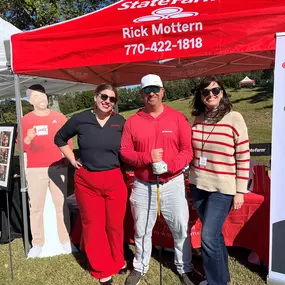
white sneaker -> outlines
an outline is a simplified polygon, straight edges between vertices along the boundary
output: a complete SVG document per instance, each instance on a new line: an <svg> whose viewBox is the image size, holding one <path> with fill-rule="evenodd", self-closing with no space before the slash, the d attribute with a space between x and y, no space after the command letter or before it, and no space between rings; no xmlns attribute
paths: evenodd
<svg viewBox="0 0 285 285"><path fill-rule="evenodd" d="M41 255L42 247L40 246L35 245L37 246L33 246L30 250L28 254L28 257L26 258L34 258L39 257L40 253Z"/></svg>
<svg viewBox="0 0 285 285"><path fill-rule="evenodd" d="M200 281L199 285L208 285L208 284L207 280L205 280L201 282Z"/></svg>
<svg viewBox="0 0 285 285"><path fill-rule="evenodd" d="M77 248L70 242L65 242L67 243L62 244L62 246L65 252L68 254L76 252L78 252Z"/></svg>

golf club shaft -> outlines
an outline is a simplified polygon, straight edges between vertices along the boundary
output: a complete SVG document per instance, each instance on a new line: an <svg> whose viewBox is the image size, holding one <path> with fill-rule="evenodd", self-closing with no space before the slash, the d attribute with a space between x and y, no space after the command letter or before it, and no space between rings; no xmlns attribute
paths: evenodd
<svg viewBox="0 0 285 285"><path fill-rule="evenodd" d="M157 186L157 196L158 214L158 231L159 236L158 238L159 250L159 254L160 272L160 285L162 285L162 249L161 236L160 223L161 213L160 192L160 185L159 176L158 174L156 178Z"/></svg>
<svg viewBox="0 0 285 285"><path fill-rule="evenodd" d="M160 211L161 213L160 206L160 188L159 179L159 175L157 175L157 182L156 180L157 184L157 197L158 211L158 217L160 217Z"/></svg>

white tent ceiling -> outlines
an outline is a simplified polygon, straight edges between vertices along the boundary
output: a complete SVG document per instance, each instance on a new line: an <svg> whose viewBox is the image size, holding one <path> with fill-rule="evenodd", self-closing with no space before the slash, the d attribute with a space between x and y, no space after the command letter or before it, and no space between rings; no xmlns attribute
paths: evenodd
<svg viewBox="0 0 285 285"><path fill-rule="evenodd" d="M10 58L9 53L7 49L5 53L4 41L9 40L12 34L19 33L22 31L11 24L0 18L0 100L7 98L11 98L15 97L14 77L7 65L7 58ZM34 84L39 84L43 85L46 90L46 94L61 94L69 92L74 92L78 91L91 90L95 89L95 86L90 84L82 84L75 82L66 81L51 79L36 77L24 76L20 76L20 86L21 96L25 98L25 92L28 87ZM6 56L6 52L9 54Z"/></svg>
<svg viewBox="0 0 285 285"><path fill-rule="evenodd" d="M11 35L17 33L21 32L21 30L20 30L11 24L0 18L0 72L2 72L7 70L6 61L7 61L6 58L4 44L4 40L9 40Z"/></svg>

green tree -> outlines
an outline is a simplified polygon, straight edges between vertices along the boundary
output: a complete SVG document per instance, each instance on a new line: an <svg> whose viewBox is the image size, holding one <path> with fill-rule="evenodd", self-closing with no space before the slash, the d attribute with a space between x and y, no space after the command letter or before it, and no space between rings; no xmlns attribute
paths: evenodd
<svg viewBox="0 0 285 285"><path fill-rule="evenodd" d="M262 75L261 79L262 87L263 85L266 89L268 93L273 94L274 84L274 74L273 69L268 69L270 70L264 70Z"/></svg>
<svg viewBox="0 0 285 285"><path fill-rule="evenodd" d="M3 100L2 100L0 104L0 122L14 122L14 124L17 120L16 113L16 104L15 100L7 99ZM23 115L27 114L28 113L33 110L33 106L28 102L25 100L23 100L21 101L22 105Z"/></svg>
<svg viewBox="0 0 285 285"><path fill-rule="evenodd" d="M196 86L198 84L197 79L193 78L187 78L189 79L184 79L173 81L169 81L164 83L165 93L166 100L174 100L183 98L187 98L191 96L193 92L193 90Z"/></svg>
<svg viewBox="0 0 285 285"><path fill-rule="evenodd" d="M3 18L17 27L22 30L30 30L73 18L96 10L117 1L109 0L105 1L95 0L47 0L0 0L0 17Z"/></svg>
<svg viewBox="0 0 285 285"><path fill-rule="evenodd" d="M34 110L34 108L28 101L24 100L22 100L22 105L23 115L24 115ZM16 106L14 110L15 110L16 113Z"/></svg>
<svg viewBox="0 0 285 285"><path fill-rule="evenodd" d="M262 70L255 70L257 71L252 71L236 73L226 74L222 75L218 75L218 76L223 82L226 87L237 88L238 88L240 84L238 83L246 76L247 76L251 79L255 80L256 87L257 86L261 86L263 83L263 78L266 77L264 74L266 71Z"/></svg>
<svg viewBox="0 0 285 285"><path fill-rule="evenodd" d="M57 22L59 18L58 11L58 7L57 1L26 0L24 1L18 0L2 0L0 3L0 8L1 18L3 18L17 27L22 30L29 30L34 28L38 28L43 26Z"/></svg>
<svg viewBox="0 0 285 285"><path fill-rule="evenodd" d="M59 106L60 109L63 114L66 114L71 113L77 111L76 105L75 101L74 96L73 96L69 94L64 94L66 95L59 96L58 102Z"/></svg>
<svg viewBox="0 0 285 285"><path fill-rule="evenodd" d="M229 88L229 87L234 88L238 88L239 86L239 82L246 76L242 73L234 73L230 74L218 75L218 76L222 81L225 86Z"/></svg>
<svg viewBox="0 0 285 285"><path fill-rule="evenodd" d="M61 21L71 19L84 14L92 12L111 4L117 2L116 0L103 0L105 1L97 0L75 0L77 1L71 0L63 0L59 1L55 1L58 2L58 13Z"/></svg>
<svg viewBox="0 0 285 285"><path fill-rule="evenodd" d="M89 108L93 106L94 104L94 91L82 91L84 92L79 92L75 93L75 99L76 109L78 110L86 108Z"/></svg>
<svg viewBox="0 0 285 285"><path fill-rule="evenodd" d="M118 104L120 113L121 112L127 110L138 108L142 106L142 101L141 101L139 93L140 93L139 87L134 87L136 88L121 88L118 90L119 94L119 99Z"/></svg>

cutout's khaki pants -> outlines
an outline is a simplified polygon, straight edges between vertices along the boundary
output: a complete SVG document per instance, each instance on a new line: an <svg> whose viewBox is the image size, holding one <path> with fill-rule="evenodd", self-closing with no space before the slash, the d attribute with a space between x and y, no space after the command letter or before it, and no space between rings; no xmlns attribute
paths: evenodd
<svg viewBox="0 0 285 285"><path fill-rule="evenodd" d="M49 188L55 208L57 221L57 228L59 239L62 244L69 241L69 237L70 221L68 208L66 203L67 187L67 167L63 166L50 166L52 167L38 168L27 168L28 191L30 202L30 218L32 237L32 242L33 246L37 245L42 246L44 245L44 233L43 214L46 196L48 188Z"/></svg>

